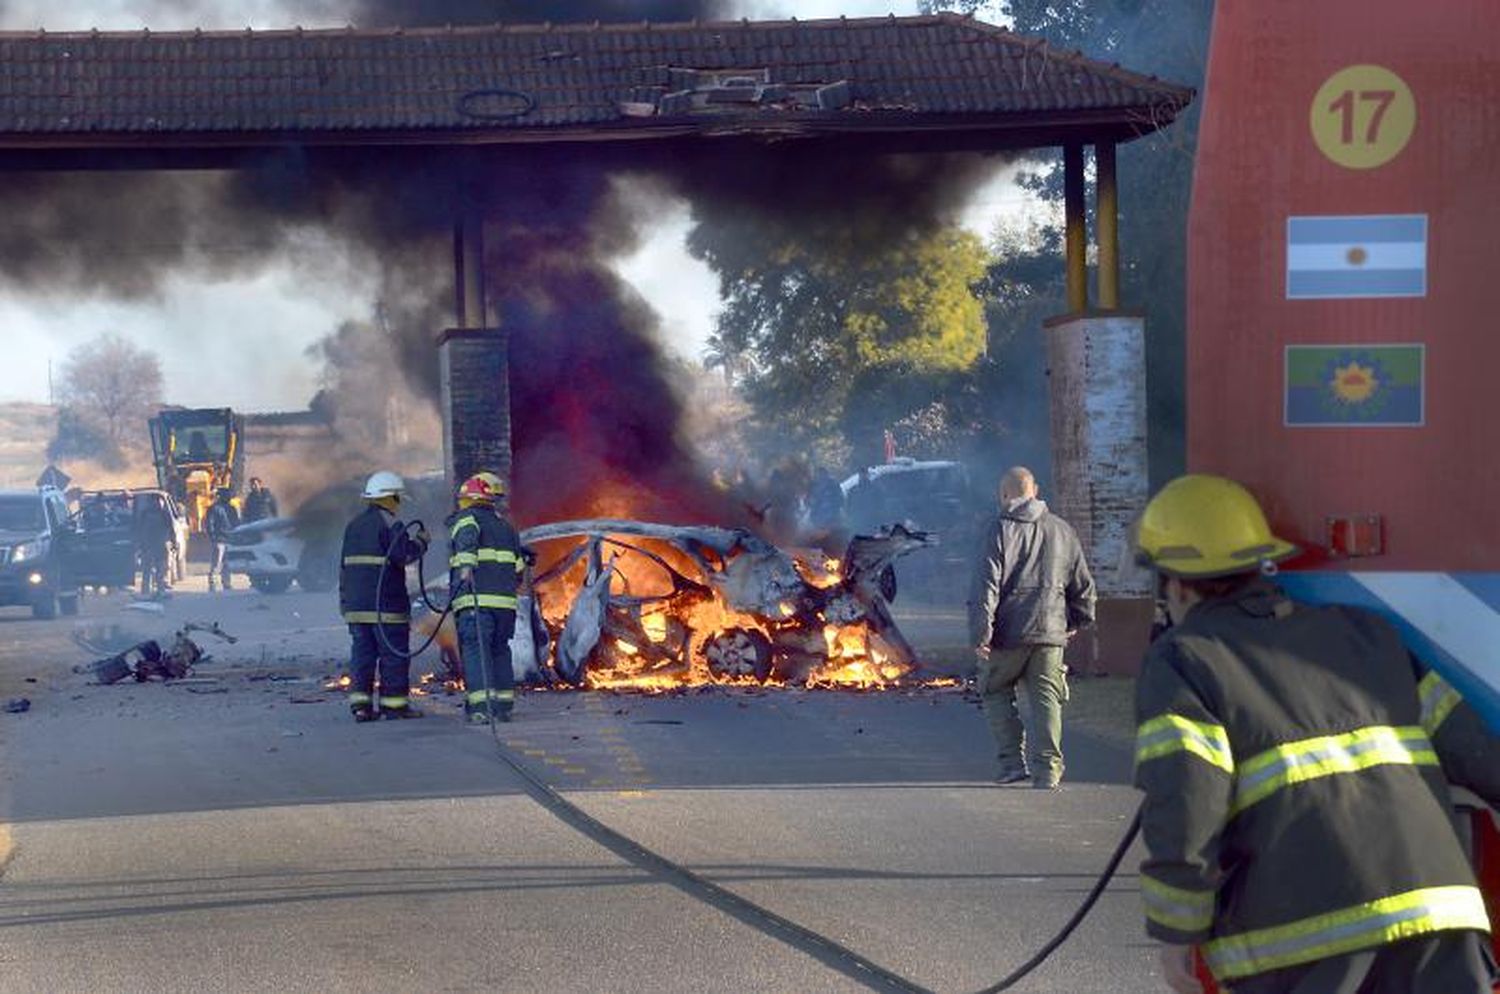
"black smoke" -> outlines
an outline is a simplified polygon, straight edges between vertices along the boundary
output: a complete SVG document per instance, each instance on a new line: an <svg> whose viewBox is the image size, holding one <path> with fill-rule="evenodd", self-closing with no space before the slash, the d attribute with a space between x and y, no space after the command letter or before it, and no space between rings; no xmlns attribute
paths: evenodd
<svg viewBox="0 0 1500 994"><path fill-rule="evenodd" d="M724 520L734 515L701 471L679 432L686 415L656 341L657 315L616 275L611 262L636 244L651 217L618 195L617 176L645 177L689 200L700 225L731 225L757 211L792 237L828 242L876 244L946 221L991 167L972 156L853 154L843 146L792 143L773 147L738 142L710 150L688 146L608 152L576 146L463 153L411 150L270 153L231 172L11 173L0 191L0 284L35 292L138 298L157 294L168 275L247 276L283 259L314 233L336 247L327 257L300 259L306 279L332 281L351 259L379 269L380 298L400 360L384 377L404 377L421 395L437 401L435 334L453 323L451 232L460 214L487 218L487 289L513 335L511 380L517 511L530 520L604 513ZM724 7L710 1L564 3L535 0L416 2L361 0L343 7L350 21L364 28L533 21L678 20L723 16ZM292 20L336 16L338 4L287 5ZM158 10L194 10L196 5L161 3ZM367 388L376 393L388 385L375 378Z"/></svg>

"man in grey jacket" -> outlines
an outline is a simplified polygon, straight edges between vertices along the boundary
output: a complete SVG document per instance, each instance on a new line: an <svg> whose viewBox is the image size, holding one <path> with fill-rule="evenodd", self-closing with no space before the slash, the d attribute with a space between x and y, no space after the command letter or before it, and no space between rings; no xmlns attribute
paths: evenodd
<svg viewBox="0 0 1500 994"><path fill-rule="evenodd" d="M1065 767L1061 750L1062 705L1067 696L1062 652L1073 632L1094 622L1095 586L1073 527L1049 512L1030 470L1020 466L1009 469L1000 480L1000 509L982 548L969 605L972 642L977 652L979 686L988 720L996 741L1000 766L997 782L1010 785L1030 778L1037 789L1056 789ZM1024 680L1029 704L1029 736L1025 735L1016 704L1016 685Z"/></svg>

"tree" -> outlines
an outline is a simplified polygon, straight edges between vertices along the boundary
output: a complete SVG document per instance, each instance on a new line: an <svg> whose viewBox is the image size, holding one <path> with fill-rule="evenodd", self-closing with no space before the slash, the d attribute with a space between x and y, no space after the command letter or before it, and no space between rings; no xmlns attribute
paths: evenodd
<svg viewBox="0 0 1500 994"><path fill-rule="evenodd" d="M812 230L766 214L743 214L732 223L698 224L689 237L689 249L718 272L725 302L707 359L710 365L731 367L765 437L776 440L764 455L808 454L823 462L843 462L851 449L868 450L885 426L933 403L933 392L912 386L969 369L986 347L983 304L973 290L986 274L987 255L978 237L955 227L911 230L890 243L871 245L855 225ZM899 392L876 389L885 382L903 382L908 388Z"/></svg>
<svg viewBox="0 0 1500 994"><path fill-rule="evenodd" d="M145 422L155 411L162 393L163 381L159 360L153 353L140 349L115 334L103 334L71 351L61 369L59 397L67 412L64 421L72 420L72 437L96 437L103 450L99 454L108 458L118 458L123 449L137 447L145 438Z"/></svg>
<svg viewBox="0 0 1500 994"><path fill-rule="evenodd" d="M1126 306L1144 306L1147 313L1149 460L1154 481L1163 481L1181 473L1185 461L1186 224L1201 100L1190 105L1171 127L1120 147L1118 163L1121 198L1121 293ZM1213 9L1211 0L925 0L922 9L992 14L1019 34L1044 37L1054 49L1082 51L1086 56L1202 89ZM1037 167L1024 182L1049 202L1062 203L1063 177L1057 149L1035 156Z"/></svg>

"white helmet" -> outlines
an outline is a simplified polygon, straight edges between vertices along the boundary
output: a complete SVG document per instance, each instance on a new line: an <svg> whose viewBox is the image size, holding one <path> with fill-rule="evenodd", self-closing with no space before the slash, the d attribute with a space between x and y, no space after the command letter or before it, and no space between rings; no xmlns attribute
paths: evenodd
<svg viewBox="0 0 1500 994"><path fill-rule="evenodd" d="M381 470L375 473L368 478L362 497L366 500L375 500L392 496L399 497L404 496L406 490L404 481L401 476L393 472Z"/></svg>

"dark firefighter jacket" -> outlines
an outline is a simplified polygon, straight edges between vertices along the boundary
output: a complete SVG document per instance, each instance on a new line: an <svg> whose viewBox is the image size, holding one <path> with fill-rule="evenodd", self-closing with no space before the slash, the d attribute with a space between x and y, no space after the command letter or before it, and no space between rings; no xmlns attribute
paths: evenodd
<svg viewBox="0 0 1500 994"><path fill-rule="evenodd" d="M215 543L225 542L229 532L240 524L238 512L228 500L216 500L210 507L204 518L204 528L211 541Z"/></svg>
<svg viewBox="0 0 1500 994"><path fill-rule="evenodd" d="M1051 513L1043 501L1032 498L1003 508L986 534L969 604L972 645L1011 648L1027 645L1065 646L1068 632L1094 623L1095 587L1076 534L1066 522Z"/></svg>
<svg viewBox="0 0 1500 994"><path fill-rule="evenodd" d="M1233 597L1205 602L1151 646L1137 685L1136 785L1146 793L1141 828L1148 852L1140 877L1149 934L1166 942L1201 944L1214 975L1226 981L1448 929L1488 929L1483 900L1450 820L1449 778L1495 803L1500 798L1500 743L1440 677L1419 675L1397 632L1379 617L1356 608L1295 606L1272 584L1259 581Z"/></svg>
<svg viewBox="0 0 1500 994"><path fill-rule="evenodd" d="M345 621L352 624L405 623L409 620L409 602L406 587L405 566L420 558L426 547L410 537L390 513L372 504L346 526L342 544L340 582L340 606Z"/></svg>
<svg viewBox="0 0 1500 994"><path fill-rule="evenodd" d="M448 519L450 539L450 580L454 610L459 612L476 608L515 610L522 549L519 538L513 526L490 507L479 505L460 510ZM460 581L460 571L467 567L473 570L473 590Z"/></svg>

